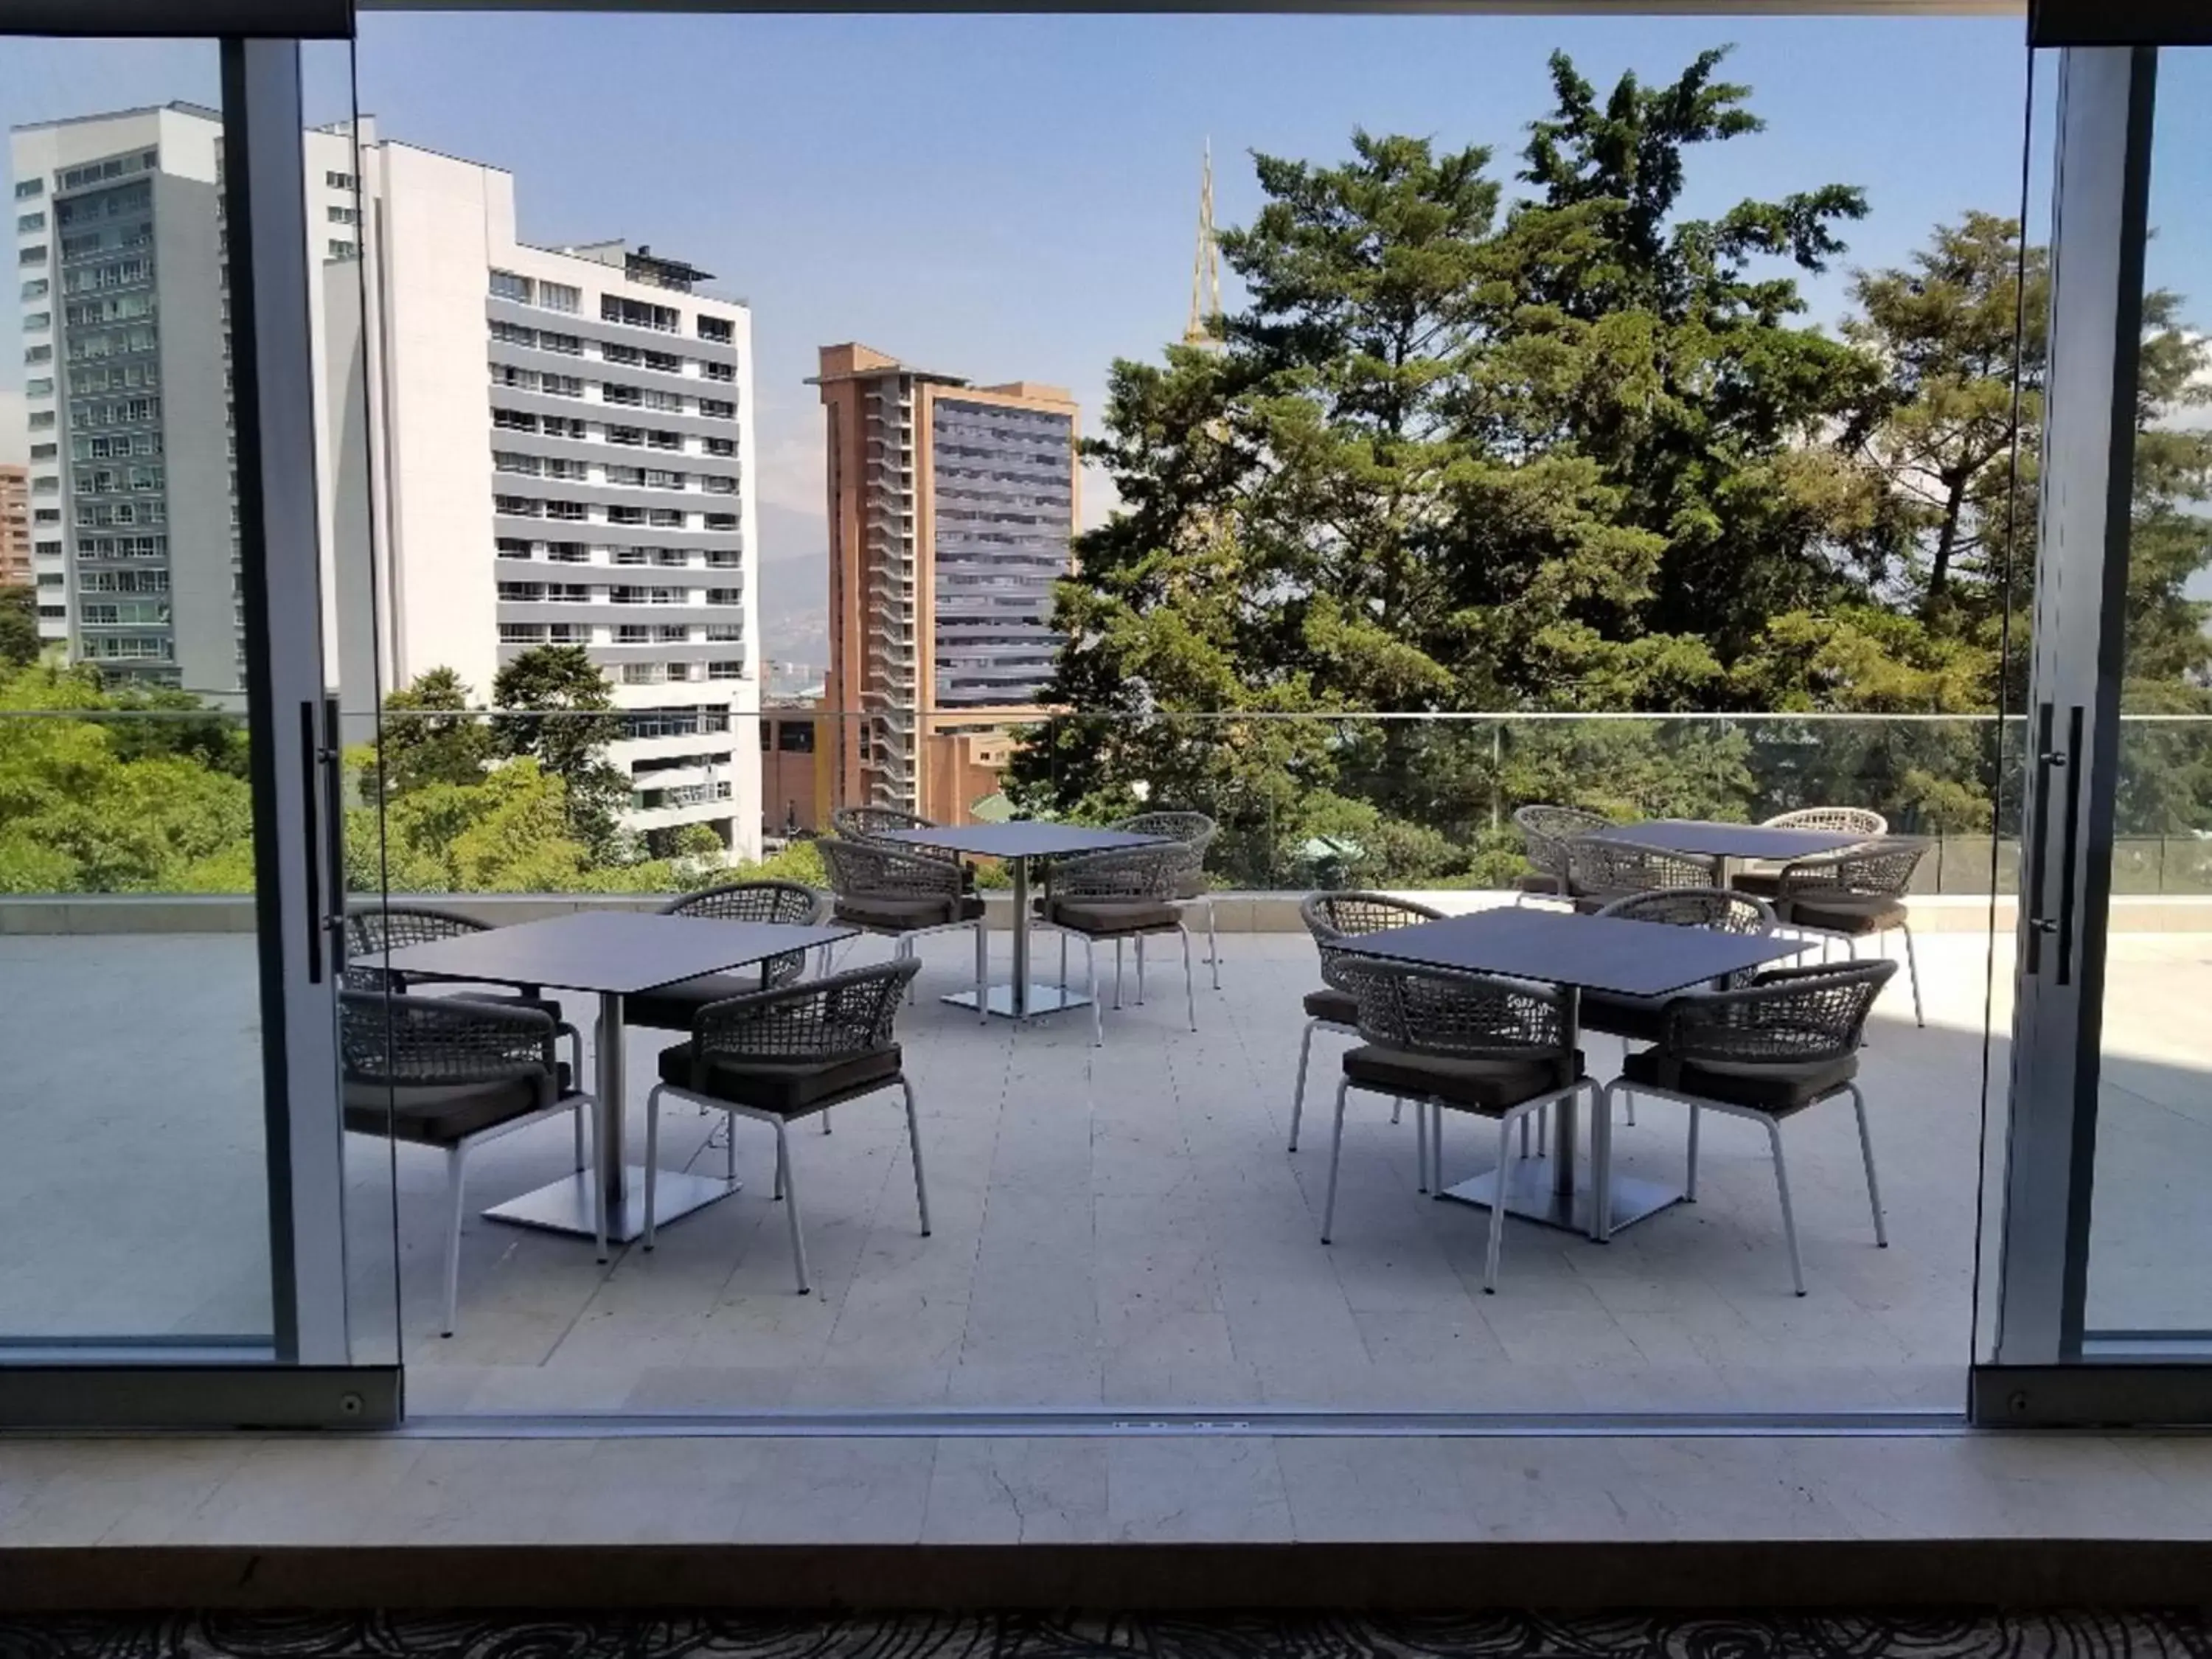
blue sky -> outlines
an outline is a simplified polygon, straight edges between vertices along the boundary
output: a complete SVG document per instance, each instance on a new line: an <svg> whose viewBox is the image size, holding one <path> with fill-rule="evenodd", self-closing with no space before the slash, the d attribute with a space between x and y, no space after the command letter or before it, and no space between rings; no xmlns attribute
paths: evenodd
<svg viewBox="0 0 2212 1659"><path fill-rule="evenodd" d="M1657 81L1708 44L1735 43L1729 76L1751 84L1767 132L1711 149L1692 164L1690 210L1837 180L1867 187L1873 213L1850 233L1850 264L1899 262L1936 222L1974 207L2010 211L2018 198L2026 61L2018 20L1403 17L601 17L368 14L357 50L361 100L387 135L512 169L525 238L554 243L623 235L702 264L755 307L761 487L770 610L803 602L820 562L819 418L807 375L817 344L854 337L927 366L984 380L1024 378L1070 386L1092 423L1113 356L1154 353L1185 319L1200 145L1212 141L1219 220L1242 222L1256 204L1249 150L1334 159L1354 125L1491 145L1509 179L1526 124L1547 107L1546 53L1564 46L1601 88L1628 67ZM214 91L212 46L0 43L0 117L9 124ZM347 109L344 48L310 48L309 110L325 118ZM2168 228L2162 260L2197 253L2212 289L2212 246L2186 222ZM1841 312L1845 271L1810 285L1816 316ZM13 362L0 368L0 395L21 383ZM13 286L0 299L0 324L12 331Z"/></svg>

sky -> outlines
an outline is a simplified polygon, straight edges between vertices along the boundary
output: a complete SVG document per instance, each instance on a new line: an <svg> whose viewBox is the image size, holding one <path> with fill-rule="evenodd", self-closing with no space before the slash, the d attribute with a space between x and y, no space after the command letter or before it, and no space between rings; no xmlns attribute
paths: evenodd
<svg viewBox="0 0 2212 1659"><path fill-rule="evenodd" d="M1243 223L1259 203L1250 151L1329 162L1345 155L1354 127L1490 146L1508 190L1528 123L1548 106L1547 52L1562 46L1602 89L1625 69L1660 82L1707 46L1734 44L1727 76L1749 84L1768 131L1694 155L1684 207L1692 214L1834 181L1864 186L1872 204L1838 269L1806 284L1814 318L1831 322L1844 311L1850 268L1901 263L1935 223L1972 208L2017 210L2027 63L2018 19L1055 16L603 16L368 13L356 46L307 49L310 118L337 118L353 108L349 70L385 135L512 170L524 240L550 245L623 237L699 264L753 307L766 654L817 660L823 550L821 419L810 375L819 344L857 339L927 368L986 383L1024 378L1070 387L1093 430L1113 358L1154 356L1186 321L1202 149L1213 147L1218 221ZM216 102L215 48L203 44L0 41L0 120L9 125L182 96ZM2158 256L2212 277L2212 229L2179 215ZM0 362L0 459L21 454L20 367ZM14 334L16 295L0 288L0 331ZM1110 508L1110 492L1086 483L1086 517ZM2176 110L2200 139L2212 117Z"/></svg>

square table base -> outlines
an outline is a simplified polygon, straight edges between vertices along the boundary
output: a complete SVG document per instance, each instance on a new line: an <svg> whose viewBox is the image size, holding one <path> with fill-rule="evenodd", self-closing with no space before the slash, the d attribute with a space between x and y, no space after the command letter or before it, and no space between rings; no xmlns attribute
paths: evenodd
<svg viewBox="0 0 2212 1659"><path fill-rule="evenodd" d="M488 1219L592 1239L596 1237L592 1172L571 1175L483 1212ZM660 1226L740 1191L743 1182L665 1170L659 1176L655 1193L657 1225ZM611 1207L608 1221L608 1242L626 1244L641 1238L644 1230L643 1166L626 1167L623 1201Z"/></svg>
<svg viewBox="0 0 2212 1659"><path fill-rule="evenodd" d="M989 1013L1007 1018L1024 1018L1066 1011L1089 1006L1092 999L1085 994L1054 984L1032 983L1029 987L1025 1007L1018 1014L1014 1006L1014 985L1007 982L992 986L987 994ZM971 990L945 995L943 1001L972 1010L976 1006L976 994Z"/></svg>
<svg viewBox="0 0 2212 1659"><path fill-rule="evenodd" d="M1553 1162L1547 1157L1516 1160L1504 1171L1504 1205L1507 1213L1546 1225L1586 1235L1591 1233L1593 1190L1584 1185L1568 1195L1554 1191ZM1684 1192L1660 1182L1617 1175L1613 1180L1611 1231L1616 1232L1683 1200ZM1499 1172L1494 1169L1443 1190L1437 1195L1488 1209L1494 1203Z"/></svg>

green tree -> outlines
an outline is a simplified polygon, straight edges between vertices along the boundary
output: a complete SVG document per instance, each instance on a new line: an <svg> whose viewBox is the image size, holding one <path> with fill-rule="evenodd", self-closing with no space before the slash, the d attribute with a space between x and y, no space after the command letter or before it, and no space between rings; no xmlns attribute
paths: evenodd
<svg viewBox="0 0 2212 1659"><path fill-rule="evenodd" d="M375 751L379 765L364 781L379 799L387 799L428 783L467 784L479 781L494 756L491 726L482 714L470 710L471 690L453 669L440 665L418 675L408 687L390 693L385 700Z"/></svg>
<svg viewBox="0 0 2212 1659"><path fill-rule="evenodd" d="M580 646L556 646L526 649L501 668L494 682L493 745L501 756L534 759L544 771L562 781L568 832L599 862L623 862L627 852L619 817L629 799L629 781L605 758L608 746L621 737L622 725L607 678Z"/></svg>
<svg viewBox="0 0 2212 1659"><path fill-rule="evenodd" d="M36 617L36 590L30 586L0 586L0 672L24 667L38 660L42 650Z"/></svg>

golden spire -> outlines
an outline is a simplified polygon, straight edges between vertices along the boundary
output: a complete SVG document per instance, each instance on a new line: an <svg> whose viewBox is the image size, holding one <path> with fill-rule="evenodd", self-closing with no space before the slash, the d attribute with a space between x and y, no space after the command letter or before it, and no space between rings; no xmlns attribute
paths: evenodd
<svg viewBox="0 0 2212 1659"><path fill-rule="evenodd" d="M1215 327L1221 315L1219 257L1214 222L1210 137L1206 143L1189 313L1182 339L1185 345L1212 346L1220 343Z"/></svg>

